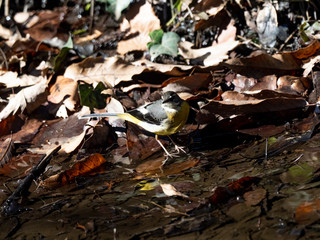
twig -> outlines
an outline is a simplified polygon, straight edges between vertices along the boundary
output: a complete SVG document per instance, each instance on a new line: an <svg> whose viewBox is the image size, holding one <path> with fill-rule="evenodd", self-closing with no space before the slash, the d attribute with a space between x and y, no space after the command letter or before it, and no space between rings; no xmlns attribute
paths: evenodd
<svg viewBox="0 0 320 240"><path fill-rule="evenodd" d="M2 56L3 57L6 69L8 71L9 68L8 65L7 59L5 54L1 48L0 49L0 53Z"/></svg>
<svg viewBox="0 0 320 240"><path fill-rule="evenodd" d="M266 138L265 142L266 140L265 147L265 161L269 160L268 159L268 138Z"/></svg>
<svg viewBox="0 0 320 240"><path fill-rule="evenodd" d="M4 16L7 17L9 14L9 0L5 0L4 12Z"/></svg>
<svg viewBox="0 0 320 240"><path fill-rule="evenodd" d="M251 44L260 49L262 49L262 46L258 44L253 42L251 39L247 39L239 35L237 35L237 37L244 41L248 41L249 40Z"/></svg>
<svg viewBox="0 0 320 240"><path fill-rule="evenodd" d="M297 28L296 30L292 32L281 46L280 45L279 51L283 51L282 50L291 39L296 33L298 30Z"/></svg>
<svg viewBox="0 0 320 240"><path fill-rule="evenodd" d="M91 0L90 16L90 20L89 33L92 34L93 30L94 13L94 0Z"/></svg>
<svg viewBox="0 0 320 240"><path fill-rule="evenodd" d="M18 200L23 196L27 195L29 189L33 181L39 177L44 171L47 166L50 162L51 158L61 149L61 146L59 146L53 150L47 155L45 154L37 164L30 172L19 186L9 197L2 205L1 210L2 214L7 215L11 215L17 213L20 209L18 205Z"/></svg>

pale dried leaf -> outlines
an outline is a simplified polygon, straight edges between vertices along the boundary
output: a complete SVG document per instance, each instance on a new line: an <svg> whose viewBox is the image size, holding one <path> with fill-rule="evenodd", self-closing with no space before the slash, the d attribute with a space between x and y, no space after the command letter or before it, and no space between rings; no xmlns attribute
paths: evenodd
<svg viewBox="0 0 320 240"><path fill-rule="evenodd" d="M71 111L75 111L75 106L77 102L79 97L78 94L78 83L72 79L66 78L61 77L63 76L58 76L56 81L55 84L50 87L50 94L48 97L48 101L49 101L55 104L59 104L62 100L67 109Z"/></svg>
<svg viewBox="0 0 320 240"><path fill-rule="evenodd" d="M27 112L30 113L38 107L44 102L46 101L47 95L47 80L43 78L42 78L40 82L32 86L23 89L16 94L11 97L8 104L0 113L0 120L2 120L6 118L11 114L15 114L18 110L24 111L26 109Z"/></svg>
<svg viewBox="0 0 320 240"><path fill-rule="evenodd" d="M305 69L303 73L303 77L307 77L310 73L315 65L320 62L320 56L317 56L313 58L308 62L303 65L302 68Z"/></svg>
<svg viewBox="0 0 320 240"><path fill-rule="evenodd" d="M177 191L175 187L173 185L169 184L160 184L161 187L164 193L168 196L180 196L186 198L188 198L188 196Z"/></svg>
<svg viewBox="0 0 320 240"><path fill-rule="evenodd" d="M16 87L30 86L35 84L41 82L42 78L36 77L37 76L28 75L24 74L24 75L18 77L18 73L17 72L13 72L7 71L9 72L4 72L0 77L0 83L1 83L5 84L7 88L11 88Z"/></svg>
<svg viewBox="0 0 320 240"><path fill-rule="evenodd" d="M8 29L4 27L0 24L0 37L4 39L10 39L8 38L12 37L13 33Z"/></svg>
<svg viewBox="0 0 320 240"><path fill-rule="evenodd" d="M113 87L123 81L131 81L133 76L141 73L148 70L151 71L157 71L165 72L174 70L174 67L178 67L183 70L191 69L192 66L179 65L159 64L150 62L146 60L129 63L118 57L110 57L104 59L100 57L96 58L87 58L81 62L73 64L68 67L65 72L64 77L73 79L74 81L81 80L95 85L102 81L107 86ZM134 89L130 86L122 91L126 91L124 92Z"/></svg>
<svg viewBox="0 0 320 240"><path fill-rule="evenodd" d="M223 30L221 34L218 39L218 42L214 43L213 46L204 48L196 49L192 49L193 44L189 42L181 42L179 45L180 54L187 59L204 58L204 66L209 66L216 65L229 57L228 52L237 46L239 42L235 40L236 33L236 29L231 21L226 30Z"/></svg>
<svg viewBox="0 0 320 240"><path fill-rule="evenodd" d="M256 18L257 31L259 35L259 39L262 44L267 46L272 47L275 45L278 32L277 12L273 5L269 2L265 2L267 3L264 3L264 7L259 12L258 10L257 20Z"/></svg>
<svg viewBox="0 0 320 240"><path fill-rule="evenodd" d="M134 18L129 21L125 18L121 24L120 29L122 31L126 31L124 30L130 29L128 35L133 35L138 33L138 35L132 38L125 40L119 41L117 50L119 54L123 54L127 53L131 51L136 51L138 50L143 51L147 50L147 43L151 41L150 36L149 38L149 33L153 31L161 28L160 21L155 14L152 7L150 3L146 1L144 5L140 7L139 12Z"/></svg>

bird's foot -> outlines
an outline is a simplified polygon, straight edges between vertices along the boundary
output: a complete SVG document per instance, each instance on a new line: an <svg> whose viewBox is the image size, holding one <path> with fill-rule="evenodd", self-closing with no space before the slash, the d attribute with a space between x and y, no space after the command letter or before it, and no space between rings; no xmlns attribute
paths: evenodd
<svg viewBox="0 0 320 240"><path fill-rule="evenodd" d="M185 149L185 147L181 146L179 146L175 144L175 152L176 150L175 154L178 154L182 152L185 154L187 153Z"/></svg>

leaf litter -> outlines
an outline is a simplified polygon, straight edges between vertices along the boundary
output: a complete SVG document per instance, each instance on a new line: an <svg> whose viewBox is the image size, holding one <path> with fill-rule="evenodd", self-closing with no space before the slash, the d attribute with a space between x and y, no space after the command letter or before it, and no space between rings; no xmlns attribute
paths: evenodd
<svg viewBox="0 0 320 240"><path fill-rule="evenodd" d="M269 3L230 1L175 2L172 6L156 1L135 1L121 5L119 1L95 1L97 7L72 2L77 8L57 2L21 16L19 6L9 6L15 17L0 18L0 67L0 134L1 138L0 159L1 238L76 238L123 239L188 238L206 239L319 238L319 131L318 51L319 47L317 21L310 12L304 12L297 3L280 2L280 8ZM124 112L160 98L162 91L176 91L192 107L185 129L172 137L174 143L185 147L186 152L167 160L153 135L132 124L109 118L85 120L80 116L94 112ZM173 151L172 141L165 136L159 139L166 147ZM293 18L283 17L283 12L290 12ZM305 14L312 19L302 21ZM311 2L302 2L306 6L311 6ZM91 6L95 15L90 16Z"/></svg>

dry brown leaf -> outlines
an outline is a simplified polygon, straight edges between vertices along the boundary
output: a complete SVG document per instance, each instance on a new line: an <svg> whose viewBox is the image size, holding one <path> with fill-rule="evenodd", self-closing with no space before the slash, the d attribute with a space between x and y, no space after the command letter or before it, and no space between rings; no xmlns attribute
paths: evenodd
<svg viewBox="0 0 320 240"><path fill-rule="evenodd" d="M207 11L209 12L213 11L214 8L214 12L218 11L215 9L220 9L220 10L224 7L225 3L225 1L223 0L201 0L203 1L198 1L198 3L196 5L193 10L197 12ZM212 14L214 14L213 12Z"/></svg>
<svg viewBox="0 0 320 240"><path fill-rule="evenodd" d="M265 90L252 91L248 91L240 93L239 92L231 91L227 91L223 93L221 95L225 102L226 101L239 101L238 105L242 105L244 102L241 103L240 101L255 100L260 99L258 100L262 100L270 98L300 98L300 96L295 95L297 94L293 94L287 93L274 91L265 89Z"/></svg>
<svg viewBox="0 0 320 240"><path fill-rule="evenodd" d="M233 116L250 114L257 113L278 112L305 107L307 104L306 100L302 98L295 98L279 97L275 97L277 98L272 98L252 100L247 100L241 101L237 100L221 101L212 101L202 107L197 115L197 120L199 124L207 123L211 121L216 114L224 118L227 118Z"/></svg>
<svg viewBox="0 0 320 240"><path fill-rule="evenodd" d="M223 9L223 6L216 8L215 10L214 8L214 13L207 19L200 20L195 26L195 31L203 30L209 27L216 26L219 30L218 35L220 35L220 32L227 27L231 19L227 11Z"/></svg>
<svg viewBox="0 0 320 240"><path fill-rule="evenodd" d="M42 146L38 148L30 148L29 151L36 153L40 153L44 154L56 146L61 145L60 153L69 153L75 150L80 145L83 140L85 134L84 127L87 122L87 119L79 119L80 116L85 114L82 112L74 114L68 118L60 120L60 119L56 120L48 121L45 126L41 128L39 133L37 135L33 140L32 143L37 146Z"/></svg>
<svg viewBox="0 0 320 240"><path fill-rule="evenodd" d="M279 53L272 55L272 56L266 53L257 51L252 54L251 56L243 58L235 58L222 63L220 65L225 66L242 75L250 77L259 78L263 77L267 75L271 75L276 74L277 76L286 75L290 75L295 72L301 70L302 61L294 57L293 53Z"/></svg>
<svg viewBox="0 0 320 240"><path fill-rule="evenodd" d="M252 206L259 204L266 196L266 190L262 188L260 188L244 193L244 195L243 196L246 202L245 203Z"/></svg>
<svg viewBox="0 0 320 240"><path fill-rule="evenodd" d="M313 40L308 46L304 47L292 52L286 52L284 53L289 53L293 55L295 58L300 59L304 59L308 58L312 56L318 52L320 48L320 41L318 40Z"/></svg>
<svg viewBox="0 0 320 240"><path fill-rule="evenodd" d="M16 132L19 131L22 126L23 126L24 122L18 115L12 115L1 121L0 122L0 136L10 135L11 137L11 134Z"/></svg>
<svg viewBox="0 0 320 240"><path fill-rule="evenodd" d="M305 69L303 73L303 77L307 77L311 72L313 68L316 64L320 62L320 56L316 56L313 58L308 62L303 65L303 69Z"/></svg>
<svg viewBox="0 0 320 240"><path fill-rule="evenodd" d="M105 83L106 86L114 87L123 81L132 81L132 76L140 74L143 72L149 73L151 72L160 71L166 74L176 76L188 74L182 70L189 70L193 67L189 66L177 65L157 64L146 60L129 63L118 57L111 57L103 59L99 57L97 58L87 58L81 62L70 65L66 70L64 76L66 78L70 78L76 81L78 80L82 80L88 83L92 83L96 84L101 81ZM136 86L130 86L122 90L125 92L132 90L134 88L141 86L133 84ZM154 80L149 78L149 82L150 81Z"/></svg>
<svg viewBox="0 0 320 240"><path fill-rule="evenodd" d="M91 155L88 157L75 163L70 169L63 171L58 174L51 176L43 181L42 185L45 187L49 188L53 188L65 185L71 183L75 180L76 177L97 173L99 170L97 169L103 165L103 164L107 162L107 160L100 154L96 153L96 154Z"/></svg>
<svg viewBox="0 0 320 240"><path fill-rule="evenodd" d="M24 111L25 109L27 113L30 113L38 107L47 100L47 94L48 96L47 87L47 80L41 77L41 81L33 86L27 87L23 89L16 94L10 97L9 102L5 108L0 112L0 120L6 119L9 115L13 114L13 115L19 110Z"/></svg>
<svg viewBox="0 0 320 240"><path fill-rule="evenodd" d="M140 174L144 175L144 177L158 177L172 175L176 174L180 174L181 172L191 168L198 164L200 160L194 158L190 158L181 162L172 162L174 163L167 162L163 167L162 165L165 159L164 155L162 157L155 159L150 160L141 164L137 166L136 171Z"/></svg>
<svg viewBox="0 0 320 240"><path fill-rule="evenodd" d="M77 102L79 102L78 87L78 86L77 82L73 80L68 78L64 78L63 76L58 76L56 81L55 84L50 87L50 93L47 100L53 103L58 105L62 100L67 109L71 111L75 111L75 107Z"/></svg>
<svg viewBox="0 0 320 240"><path fill-rule="evenodd" d="M64 17L65 13L62 8L55 11L45 10L41 11L38 15L38 22L28 29L24 31L29 34L35 40L40 42L44 40L49 40L56 36L58 31L58 28L60 24Z"/></svg>
<svg viewBox="0 0 320 240"><path fill-rule="evenodd" d="M0 175L2 175L7 176L12 178L17 177L22 177L26 175L27 175L28 171L32 169L33 165L34 165L44 156L39 154L34 154L26 152L18 156L14 157L6 164L1 168L0 169Z"/></svg>
<svg viewBox="0 0 320 240"><path fill-rule="evenodd" d="M12 156L12 152L14 148L14 147L13 143L12 138L8 138L5 140L0 142L0 167L2 167L9 162Z"/></svg>
<svg viewBox="0 0 320 240"><path fill-rule="evenodd" d="M24 124L18 132L12 134L12 137L15 143L23 143L25 144L30 142L36 135L39 131L40 128L43 124L43 122L36 119L27 119Z"/></svg>
<svg viewBox="0 0 320 240"><path fill-rule="evenodd" d="M263 77L259 79L251 78L237 74L236 75L234 79L232 79L232 84L235 86L234 91L242 92L243 91L252 91L266 89L273 90L277 89L277 77L274 75L268 75Z"/></svg>
<svg viewBox="0 0 320 240"><path fill-rule="evenodd" d="M296 93L302 94L306 92L307 90L311 90L312 88L312 83L311 79L304 77L286 76L282 76L277 80L278 90L285 92L286 92L294 94L298 94Z"/></svg>
<svg viewBox="0 0 320 240"><path fill-rule="evenodd" d="M169 79L162 84L163 90L164 91L172 91L179 92L183 91L192 92L205 88L207 89L209 85L212 80L212 75L209 73L196 73L192 75L184 77L174 77Z"/></svg>
<svg viewBox="0 0 320 240"><path fill-rule="evenodd" d="M139 8L139 12L134 17L130 19L124 18L120 26L120 31L125 31L130 28L128 35L134 36L134 37L118 42L118 46L117 49L118 53L123 54L127 53L131 51L143 51L147 50L147 43L151 41L150 36L149 38L149 33L153 31L161 28L160 21L155 14L151 5L147 0L144 5ZM131 7L129 11L126 15L128 16L132 16L132 14L138 10L136 9L141 4L137 3Z"/></svg>
<svg viewBox="0 0 320 240"><path fill-rule="evenodd" d="M295 220L298 224L303 225L309 225L318 220L319 220L320 216L319 212L320 210L320 200L318 197L315 201L311 202L304 202L298 207L297 208L295 212Z"/></svg>
<svg viewBox="0 0 320 240"><path fill-rule="evenodd" d="M238 132L256 136L261 136L264 138L268 138L272 136L274 136L283 132L287 129L287 125L276 126L274 125L264 125L257 128L243 129L239 129Z"/></svg>
<svg viewBox="0 0 320 240"><path fill-rule="evenodd" d="M155 140L154 136L148 136L142 132L144 132L144 131L140 129L140 128L133 124L128 123L127 134L127 146L129 154L130 159L135 160L133 161L139 160L143 160L150 156L156 152L161 151L163 151L161 147L157 141Z"/></svg>
<svg viewBox="0 0 320 240"><path fill-rule="evenodd" d="M118 57L114 57L104 58L99 57L95 58L87 58L81 62L70 65L66 70L63 77L72 79L76 81L78 80L82 80L88 83L92 84L92 83L96 84L102 81L108 86L113 87L122 81L130 81L133 75L141 73L145 68L144 66L135 66L125 61Z"/></svg>

